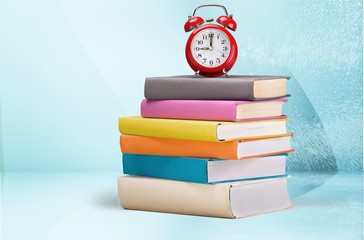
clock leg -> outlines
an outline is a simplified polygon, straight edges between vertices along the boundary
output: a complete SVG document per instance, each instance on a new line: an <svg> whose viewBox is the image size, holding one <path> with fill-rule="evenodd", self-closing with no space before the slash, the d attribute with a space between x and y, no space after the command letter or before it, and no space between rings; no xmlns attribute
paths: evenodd
<svg viewBox="0 0 364 240"><path fill-rule="evenodd" d="M229 78L229 76L225 70L225 69L224 67L223 72L226 78Z"/></svg>
<svg viewBox="0 0 364 240"><path fill-rule="evenodd" d="M198 77L199 75L200 70L197 70L194 75L194 78Z"/></svg>

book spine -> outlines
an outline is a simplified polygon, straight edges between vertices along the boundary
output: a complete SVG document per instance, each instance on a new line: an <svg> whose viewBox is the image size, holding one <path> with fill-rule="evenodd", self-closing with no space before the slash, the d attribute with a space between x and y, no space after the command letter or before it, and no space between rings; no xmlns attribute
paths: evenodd
<svg viewBox="0 0 364 240"><path fill-rule="evenodd" d="M195 140L217 142L219 141L216 136L217 126L220 122L204 121L192 121L186 120L164 119L145 118L137 117L128 117L124 118L119 118L119 129L122 134L142 136L157 137L165 138L182 139Z"/></svg>
<svg viewBox="0 0 364 240"><path fill-rule="evenodd" d="M214 142L200 141L188 140L161 138L145 137L141 136L121 135L120 138L120 145L122 153L139 154L155 155L170 156L183 156L207 158L232 159L238 160L237 150L238 146L238 141L222 142Z"/></svg>
<svg viewBox="0 0 364 240"><path fill-rule="evenodd" d="M218 184L214 185L208 184L202 184L153 178L148 178L133 176L123 176L118 178L118 194L123 208L128 209L184 214L205 216L229 218L233 218L230 205L230 184Z"/></svg>
<svg viewBox="0 0 364 240"><path fill-rule="evenodd" d="M231 121L236 121L236 109L237 103L233 101L215 101L193 100L150 100L144 99L141 104L141 116L149 118L160 118L183 119L206 120Z"/></svg>
<svg viewBox="0 0 364 240"><path fill-rule="evenodd" d="M123 154L123 170L124 174L138 175L143 176L167 179L181 181L201 183L208 184L207 167L208 159L196 158L179 157L165 156L143 155L131 154Z"/></svg>

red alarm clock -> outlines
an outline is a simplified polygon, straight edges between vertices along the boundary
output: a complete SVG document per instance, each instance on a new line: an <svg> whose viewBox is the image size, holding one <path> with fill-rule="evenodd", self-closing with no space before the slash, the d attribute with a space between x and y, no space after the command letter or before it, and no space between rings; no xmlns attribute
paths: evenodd
<svg viewBox="0 0 364 240"><path fill-rule="evenodd" d="M223 5L208 4L206 5L202 5L194 9L193 15L188 17L189 18L184 27L185 32L193 31L187 41L185 52L187 61L188 63L195 73L195 76L200 75L208 77L217 77L224 74L228 77L227 73L233 66L237 58L238 52L237 44L234 38L227 29L235 31L237 27L236 23ZM201 17L195 16L196 10L203 7L220 7L225 11L225 15L221 16L216 19L217 24L210 23L214 19L206 19L207 24L203 25L205 22Z"/></svg>

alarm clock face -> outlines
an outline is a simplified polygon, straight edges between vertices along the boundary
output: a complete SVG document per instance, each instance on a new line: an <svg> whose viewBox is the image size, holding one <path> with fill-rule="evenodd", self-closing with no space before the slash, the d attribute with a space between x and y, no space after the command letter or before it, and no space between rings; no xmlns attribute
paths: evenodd
<svg viewBox="0 0 364 240"><path fill-rule="evenodd" d="M224 32L217 29L205 29L201 31L193 38L191 46L191 52L194 59L200 64L205 67L209 68L213 68L222 65L227 59L230 53L230 40Z"/></svg>
<svg viewBox="0 0 364 240"><path fill-rule="evenodd" d="M187 61L191 68L197 73L203 76L212 77L220 76L229 71L234 64L237 58L238 50L236 42L233 36L225 28L215 24L206 24L208 25L201 26L195 29L191 34L187 41L185 52Z"/></svg>

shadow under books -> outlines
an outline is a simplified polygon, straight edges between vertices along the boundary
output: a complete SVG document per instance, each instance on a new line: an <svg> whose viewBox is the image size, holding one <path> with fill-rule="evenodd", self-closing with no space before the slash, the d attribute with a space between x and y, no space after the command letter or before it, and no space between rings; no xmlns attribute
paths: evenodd
<svg viewBox="0 0 364 240"><path fill-rule="evenodd" d="M100 192L96 197L95 195L94 202L93 200L95 206L102 208L109 209L120 210L122 209L119 201L117 193L114 191L110 191L106 192Z"/></svg>

